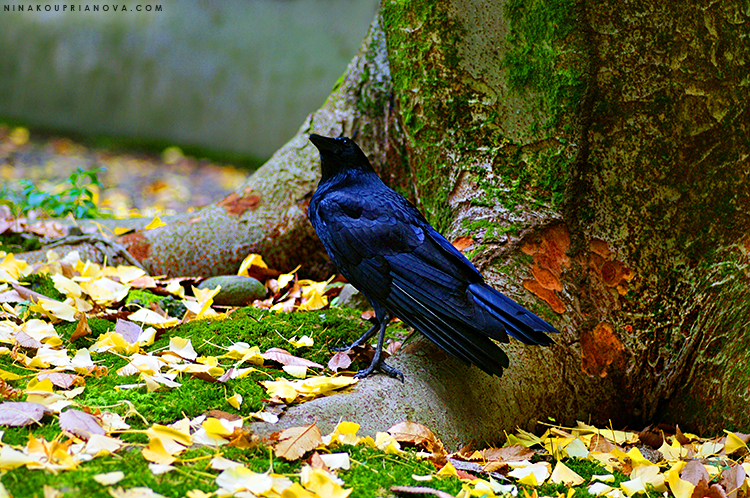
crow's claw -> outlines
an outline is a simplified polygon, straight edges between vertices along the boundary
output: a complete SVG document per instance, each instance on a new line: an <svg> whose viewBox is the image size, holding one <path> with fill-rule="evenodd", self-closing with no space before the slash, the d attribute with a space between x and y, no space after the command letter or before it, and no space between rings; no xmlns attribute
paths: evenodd
<svg viewBox="0 0 750 498"><path fill-rule="evenodd" d="M329 351L336 352L348 351L348 350L352 349L353 345L345 345L341 347L329 347Z"/></svg>
<svg viewBox="0 0 750 498"><path fill-rule="evenodd" d="M392 378L399 380L403 383L404 381L404 375L397 369L387 364L383 361L371 363L367 368L361 370L354 375L355 378L365 378L375 372L375 370L378 370Z"/></svg>

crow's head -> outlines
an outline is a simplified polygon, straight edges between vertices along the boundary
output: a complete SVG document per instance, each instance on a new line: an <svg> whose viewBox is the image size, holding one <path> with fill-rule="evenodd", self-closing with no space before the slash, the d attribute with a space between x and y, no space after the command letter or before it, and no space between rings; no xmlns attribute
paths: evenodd
<svg viewBox="0 0 750 498"><path fill-rule="evenodd" d="M338 174L352 170L357 170L370 172L374 172L366 156L357 145L354 141L347 137L343 136L335 138L313 134L309 135L310 140L320 152L322 175L323 179L329 178Z"/></svg>

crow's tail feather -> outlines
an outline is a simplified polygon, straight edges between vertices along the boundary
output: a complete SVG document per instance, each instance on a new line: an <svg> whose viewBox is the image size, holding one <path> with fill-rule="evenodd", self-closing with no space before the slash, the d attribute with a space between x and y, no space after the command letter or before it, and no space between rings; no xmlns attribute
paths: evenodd
<svg viewBox="0 0 750 498"><path fill-rule="evenodd" d="M503 369L508 367L509 361L507 356L501 349L485 336L465 327L460 321L440 316L418 300L414 299L412 294L416 289L410 287L407 281L394 282L394 291L390 297L390 303L395 315L408 324L421 332L441 348L462 361L474 364L487 373L501 376Z"/></svg>
<svg viewBox="0 0 750 498"><path fill-rule="evenodd" d="M493 288L484 283L476 283L470 285L468 289L478 305L496 319L502 323L507 333L526 344L548 345L554 342L546 334L558 332L554 327L536 315Z"/></svg>

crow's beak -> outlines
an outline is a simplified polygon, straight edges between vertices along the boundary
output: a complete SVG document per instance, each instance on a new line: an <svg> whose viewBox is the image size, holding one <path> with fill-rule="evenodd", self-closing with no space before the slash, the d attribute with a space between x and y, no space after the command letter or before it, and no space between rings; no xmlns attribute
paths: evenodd
<svg viewBox="0 0 750 498"><path fill-rule="evenodd" d="M320 152L329 151L336 151L339 147L338 141L334 138L326 137L320 135L314 134L309 135L309 139L315 146Z"/></svg>

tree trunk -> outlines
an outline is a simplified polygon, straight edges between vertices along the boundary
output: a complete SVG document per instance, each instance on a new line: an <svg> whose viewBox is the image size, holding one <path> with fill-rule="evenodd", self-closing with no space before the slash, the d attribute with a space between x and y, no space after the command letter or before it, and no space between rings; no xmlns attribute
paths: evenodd
<svg viewBox="0 0 750 498"><path fill-rule="evenodd" d="M273 265L283 269L301 264L314 273L330 270L304 213L319 174L317 156L305 138L308 133L354 135L386 182L413 200L438 230L469 245L466 251L490 282L557 326L561 332L553 348L507 346L512 365L501 379L489 379L479 371L442 358L436 349L418 344L395 360L408 378L402 387L382 375L365 380L352 393L310 402L290 410L282 424L289 426L316 414L320 422L356 417L371 433L403 418L432 423L456 444L473 438L493 443L516 424L529 429L549 415L566 424L581 420L632 427L662 419L701 432L750 426L748 403L750 380L750 182L748 126L749 9L727 0L709 3L542 0L497 2L470 0L400 2L386 0L359 53L323 107L309 118L297 134L231 198L161 229L139 232L124 239L130 249L153 273L220 273L233 271L248 251L260 252Z"/></svg>

